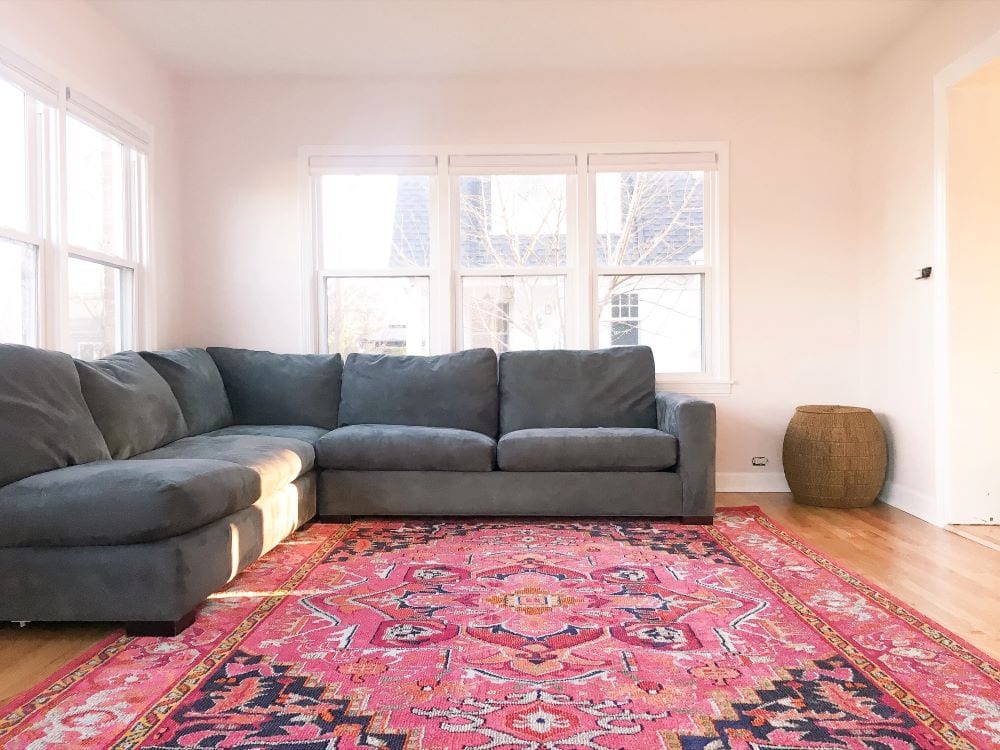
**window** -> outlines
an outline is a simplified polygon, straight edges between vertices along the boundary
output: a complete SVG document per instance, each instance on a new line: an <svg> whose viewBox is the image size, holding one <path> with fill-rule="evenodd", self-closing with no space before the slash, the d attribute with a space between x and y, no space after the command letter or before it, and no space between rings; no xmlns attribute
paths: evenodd
<svg viewBox="0 0 1000 750"><path fill-rule="evenodd" d="M79 104L80 96L70 100L76 105L66 117L66 166L67 304L68 322L65 336L71 355L83 359L99 358L120 350L134 347L137 335L136 291L146 255L146 196L148 190L146 156L137 143L121 132L114 120L91 103Z"/></svg>
<svg viewBox="0 0 1000 750"><path fill-rule="evenodd" d="M566 292L569 269L568 250L570 243L570 202L575 193L576 162L573 156L538 157L529 155L499 159L492 157L453 157L449 164L458 210L458 289L462 347L488 346L498 351L559 348L567 346Z"/></svg>
<svg viewBox="0 0 1000 750"><path fill-rule="evenodd" d="M430 272L432 236L432 213L435 163L402 159L395 164L334 159L314 162L316 221L321 268L321 294L325 307L322 343L328 351L346 353L428 354L430 345ZM364 174L364 168L376 172Z"/></svg>
<svg viewBox="0 0 1000 750"><path fill-rule="evenodd" d="M610 346L633 346L639 344L638 329L639 307L639 293L619 293L610 295L611 305L611 319Z"/></svg>
<svg viewBox="0 0 1000 750"><path fill-rule="evenodd" d="M645 344L653 349L657 372L687 376L708 374L715 368L709 344L711 333L706 315L708 279L716 270L711 208L717 201L716 154L661 154L599 155L589 157L593 191L593 260L595 271L599 347Z"/></svg>
<svg viewBox="0 0 1000 750"><path fill-rule="evenodd" d="M433 149L410 155L357 154L319 148L303 150L311 179L310 288L319 290L309 318L321 349L344 352L426 353L487 346L499 351L648 345L653 349L659 383L701 392L725 392L728 388L725 193L725 146L715 143L708 149L610 149L602 146L472 155L459 149Z"/></svg>
<svg viewBox="0 0 1000 750"><path fill-rule="evenodd" d="M42 146L52 110L18 86L0 76L0 342L36 345L39 340L39 306L40 256L43 245L43 211L42 201L43 153Z"/></svg>
<svg viewBox="0 0 1000 750"><path fill-rule="evenodd" d="M140 337L141 307L137 304L148 259L148 138L143 132L14 54L0 48L0 341L61 348L78 357L90 359L143 343Z"/></svg>

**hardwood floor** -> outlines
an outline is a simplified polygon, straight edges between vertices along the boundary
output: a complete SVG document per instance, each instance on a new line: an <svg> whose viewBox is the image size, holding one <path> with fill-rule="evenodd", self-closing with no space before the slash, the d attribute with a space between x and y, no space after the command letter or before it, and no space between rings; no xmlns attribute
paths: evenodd
<svg viewBox="0 0 1000 750"><path fill-rule="evenodd" d="M957 524L946 526L947 530L976 542L993 550L1000 551L1000 525L973 525Z"/></svg>
<svg viewBox="0 0 1000 750"><path fill-rule="evenodd" d="M831 559L856 572L895 595L899 599L994 656L1000 656L1000 594L1000 553L949 531L931 525L883 504L856 510L821 509L793 504L788 495L733 493L719 495L719 506L759 505L768 515ZM0 702L34 685L116 629L113 625L31 624L23 628L8 623L0 625Z"/></svg>
<svg viewBox="0 0 1000 750"><path fill-rule="evenodd" d="M53 624L33 623L23 627L13 623L1 623L0 628L0 702L29 688L51 674L117 629L117 625L81 624Z"/></svg>

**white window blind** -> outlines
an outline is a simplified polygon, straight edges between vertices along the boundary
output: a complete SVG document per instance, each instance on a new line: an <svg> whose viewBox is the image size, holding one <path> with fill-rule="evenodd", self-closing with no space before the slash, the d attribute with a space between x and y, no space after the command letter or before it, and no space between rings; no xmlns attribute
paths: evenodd
<svg viewBox="0 0 1000 750"><path fill-rule="evenodd" d="M50 106L57 106L59 89L57 79L6 49L0 46L0 76L16 85L34 98Z"/></svg>
<svg viewBox="0 0 1000 750"><path fill-rule="evenodd" d="M74 89L67 87L66 91L67 107L68 113L127 145L145 153L149 151L150 136L141 128L120 117L107 108Z"/></svg>
<svg viewBox="0 0 1000 750"><path fill-rule="evenodd" d="M437 157L421 155L335 155L317 156L309 156L308 163L310 175L336 174L383 174L406 175L435 175L437 171Z"/></svg>
<svg viewBox="0 0 1000 750"><path fill-rule="evenodd" d="M688 152L686 153L631 153L589 154L588 159L588 168L592 172L660 171L713 171L718 169L717 154L712 152Z"/></svg>
<svg viewBox="0 0 1000 750"><path fill-rule="evenodd" d="M449 157L449 170L452 175L515 174L575 174L577 170L576 156L572 154L529 154L525 155L455 155Z"/></svg>

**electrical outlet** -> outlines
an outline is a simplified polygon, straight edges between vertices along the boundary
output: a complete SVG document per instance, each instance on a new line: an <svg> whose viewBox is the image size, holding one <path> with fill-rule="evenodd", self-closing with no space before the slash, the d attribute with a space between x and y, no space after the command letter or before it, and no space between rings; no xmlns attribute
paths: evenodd
<svg viewBox="0 0 1000 750"><path fill-rule="evenodd" d="M752 465L755 467L762 467L767 465L768 461L767 457L761 456L752 457Z"/></svg>

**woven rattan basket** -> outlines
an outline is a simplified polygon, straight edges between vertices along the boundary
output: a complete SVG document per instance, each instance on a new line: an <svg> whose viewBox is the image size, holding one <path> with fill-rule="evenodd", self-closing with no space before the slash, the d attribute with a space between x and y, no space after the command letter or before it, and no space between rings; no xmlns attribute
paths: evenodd
<svg viewBox="0 0 1000 750"><path fill-rule="evenodd" d="M807 405L798 407L789 424L784 438L783 459L785 474L795 500L803 504L828 507L851 508L869 505L877 498L885 479L887 456L885 434L870 409L832 405Z"/></svg>

